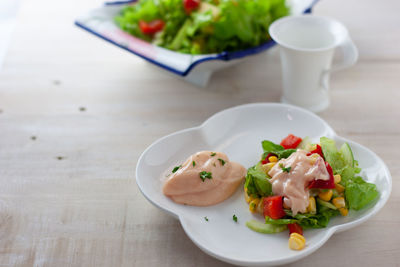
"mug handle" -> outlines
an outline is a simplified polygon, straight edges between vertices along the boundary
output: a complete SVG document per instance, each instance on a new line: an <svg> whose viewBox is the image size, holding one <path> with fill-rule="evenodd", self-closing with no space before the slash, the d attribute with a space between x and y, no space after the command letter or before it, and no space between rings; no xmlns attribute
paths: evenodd
<svg viewBox="0 0 400 267"><path fill-rule="evenodd" d="M329 89L329 75L331 72L335 72L349 67L355 64L358 58L358 52L357 48L349 36L347 36L338 46L338 47L342 52L342 62L338 63L334 65L329 69L322 72L321 79L321 85L324 90L328 91Z"/></svg>

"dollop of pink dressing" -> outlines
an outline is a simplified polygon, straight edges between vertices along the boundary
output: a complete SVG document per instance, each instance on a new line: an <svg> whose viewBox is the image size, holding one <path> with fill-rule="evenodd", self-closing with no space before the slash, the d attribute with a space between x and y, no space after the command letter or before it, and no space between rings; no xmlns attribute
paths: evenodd
<svg viewBox="0 0 400 267"><path fill-rule="evenodd" d="M245 167L235 162L230 162L226 154L219 152L205 151L201 151L189 157L176 172L170 175L164 184L163 189L163 193L177 203L195 206L207 206L219 203L230 197L234 193L245 177L247 171ZM207 172L211 173L212 179L206 178L203 181L200 176L200 172Z"/></svg>
<svg viewBox="0 0 400 267"><path fill-rule="evenodd" d="M275 164L273 168L267 173L272 177L270 181L272 185L272 190L274 195L280 195L284 196L284 203L290 208L295 216L298 212L305 213L309 204L309 190L307 187L311 181L320 179L323 180L329 180L329 174L326 168L323 158L317 154L307 156L308 151L298 150L290 155L287 159L282 159Z"/></svg>

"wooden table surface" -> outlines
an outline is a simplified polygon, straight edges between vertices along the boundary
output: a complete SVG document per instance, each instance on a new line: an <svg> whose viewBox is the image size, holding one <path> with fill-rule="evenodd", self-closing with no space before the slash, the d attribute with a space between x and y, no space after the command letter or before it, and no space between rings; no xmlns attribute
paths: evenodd
<svg viewBox="0 0 400 267"><path fill-rule="evenodd" d="M0 75L0 266L224 266L228 265L203 253L186 236L178 221L151 205L141 194L135 182L135 165L142 151L158 138L181 129L198 125L214 113L235 105L254 102L279 102L281 89L280 68L277 49L215 74L206 89L199 89L151 66L142 60L86 33L73 25L74 18L87 9L101 5L101 0L77 1L26 0L21 3L13 36ZM353 230L335 234L321 249L291 266L400 266L400 163L399 159L400 139L400 28L400 1L335 0L319 2L313 12L339 19L347 26L360 52L359 62L353 68L334 74L331 78L332 107L320 114L340 135L365 145L377 153L387 164L393 176L393 191L387 204L376 216Z"/></svg>

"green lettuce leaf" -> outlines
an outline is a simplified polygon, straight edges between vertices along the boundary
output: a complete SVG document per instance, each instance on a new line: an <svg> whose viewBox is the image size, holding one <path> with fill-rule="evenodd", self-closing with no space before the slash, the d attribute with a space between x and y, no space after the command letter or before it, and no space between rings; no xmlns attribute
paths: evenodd
<svg viewBox="0 0 400 267"><path fill-rule="evenodd" d="M294 216L292 216L292 214L291 210L285 210L286 214L294 218L295 219L297 219L297 223L304 229L315 228L323 228L327 226L330 220L330 218L336 216L340 214L341 213L337 210L330 209L323 206L318 205L317 208L317 213L315 214L308 213L302 214L304 213L299 213Z"/></svg>
<svg viewBox="0 0 400 267"><path fill-rule="evenodd" d="M201 29L205 27L210 25L213 21L213 16L211 11L206 11L208 12L200 13L193 13L192 16L193 21L191 26L187 29L187 35L191 37L192 37Z"/></svg>
<svg viewBox="0 0 400 267"><path fill-rule="evenodd" d="M260 163L256 165L248 169L248 171L246 177L245 187L247 190L248 195L252 195L260 197L272 195L272 186L270 182L269 181L268 177L262 169Z"/></svg>
<svg viewBox="0 0 400 267"><path fill-rule="evenodd" d="M340 184L345 187L345 197L349 208L356 210L362 209L363 207L372 202L379 196L379 192L378 192L375 184L365 182L361 176L354 176L361 171L356 160L351 161L352 153L350 147L346 148L350 151L347 153L351 154L350 159L344 160L343 149L344 145L339 152L336 146L335 141L326 137L322 137L320 140L321 146L326 160L331 166L335 174L341 174L341 180Z"/></svg>
<svg viewBox="0 0 400 267"><path fill-rule="evenodd" d="M361 209L371 202L372 202L380 195L376 188L376 185L371 183L365 182L361 177L357 177L353 180L350 180L346 182L345 197L347 202L350 208L355 210L359 210Z"/></svg>
<svg viewBox="0 0 400 267"><path fill-rule="evenodd" d="M283 146L279 145L267 140L263 140L265 141L262 141L262 146L264 151L263 158L264 158L270 153L272 153L278 156L279 159L289 157L292 153L296 152L296 149L284 149Z"/></svg>
<svg viewBox="0 0 400 267"><path fill-rule="evenodd" d="M322 149L325 159L330 165L331 166L334 173L338 173L341 170L346 166L342 157L336 146L336 145L335 141L326 137L321 137L320 140L320 145Z"/></svg>

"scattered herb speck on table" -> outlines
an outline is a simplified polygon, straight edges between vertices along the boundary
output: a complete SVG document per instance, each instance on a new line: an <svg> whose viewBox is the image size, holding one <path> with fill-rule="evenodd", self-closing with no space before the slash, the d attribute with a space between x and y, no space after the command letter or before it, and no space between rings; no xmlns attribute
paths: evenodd
<svg viewBox="0 0 400 267"><path fill-rule="evenodd" d="M234 213L233 218L232 216L233 221L238 222L238 219L236 215Z"/></svg>

